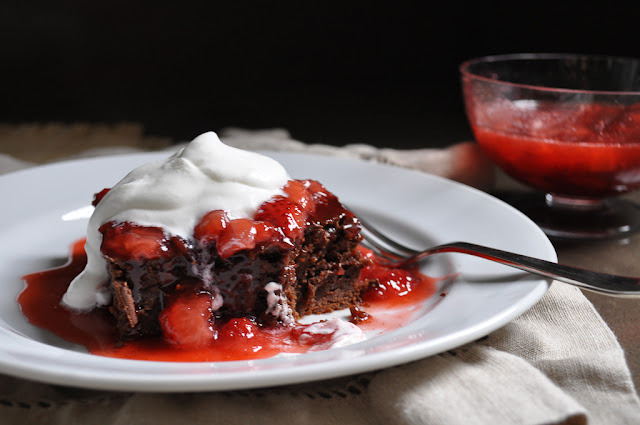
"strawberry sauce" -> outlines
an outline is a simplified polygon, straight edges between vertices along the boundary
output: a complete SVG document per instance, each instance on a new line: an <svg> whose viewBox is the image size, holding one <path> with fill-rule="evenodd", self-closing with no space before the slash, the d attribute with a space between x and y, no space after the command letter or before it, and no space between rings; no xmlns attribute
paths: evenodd
<svg viewBox="0 0 640 425"><path fill-rule="evenodd" d="M72 244L69 262L60 267L24 276L26 287L17 300L23 312L32 325L46 329L66 340L86 347L90 353L103 356L142 360L169 361L222 361L255 359L271 357L280 353L302 353L330 348L341 331L338 321L334 320L312 324L299 324L264 327L250 318L236 318L220 323L211 324L210 337L177 343L166 336L119 343L115 330L114 319L106 309L99 308L83 313L68 310L59 303L71 280L85 267L84 239ZM416 269L390 269L377 264L373 254L361 248L363 252L371 261L362 273L361 279L378 281L363 296L363 301L357 309L352 309L352 322L364 330L388 331L406 324L420 307L436 290L436 279L426 277ZM393 312L394 318L390 320L378 314L387 310ZM319 325L323 330L317 331Z"/></svg>
<svg viewBox="0 0 640 425"><path fill-rule="evenodd" d="M600 198L626 192L640 187L640 105L575 104L563 105L546 102L539 102L520 108L515 108L509 103L479 107L476 118L472 125L475 137L485 153L505 171L513 177L539 190L559 194Z"/></svg>

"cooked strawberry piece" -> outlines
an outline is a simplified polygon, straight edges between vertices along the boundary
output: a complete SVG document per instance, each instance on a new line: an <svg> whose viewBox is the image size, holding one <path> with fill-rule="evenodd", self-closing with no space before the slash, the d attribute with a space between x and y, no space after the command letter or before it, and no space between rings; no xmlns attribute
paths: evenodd
<svg viewBox="0 0 640 425"><path fill-rule="evenodd" d="M306 183L307 190L315 197L318 195L322 195L326 196L328 192L327 191L325 187L319 182L315 180L307 180Z"/></svg>
<svg viewBox="0 0 640 425"><path fill-rule="evenodd" d="M172 344L190 348L202 347L211 343L216 335L212 320L212 298L209 292L204 291L197 293L183 293L177 297L162 311L158 317L165 340Z"/></svg>
<svg viewBox="0 0 640 425"><path fill-rule="evenodd" d="M103 239L101 247L101 251L107 255L122 260L139 259L169 258L177 254L177 245L181 243L177 238L169 238L161 228L155 227L138 226L128 222L120 223L109 222L100 227L100 231L103 235Z"/></svg>
<svg viewBox="0 0 640 425"><path fill-rule="evenodd" d="M337 201L337 198L325 188L322 184L317 181L313 180L308 180L308 190L311 194L314 202L319 203L323 205L329 204L330 202Z"/></svg>
<svg viewBox="0 0 640 425"><path fill-rule="evenodd" d="M290 238L297 238L302 236L307 219L307 213L296 203L283 196L276 196L261 205L258 210L255 217L256 221L263 221L281 229L284 235Z"/></svg>
<svg viewBox="0 0 640 425"><path fill-rule="evenodd" d="M256 244L262 243L270 241L276 243L282 238L282 234L273 226L269 224L259 221L255 221L254 224L256 231L255 240Z"/></svg>
<svg viewBox="0 0 640 425"><path fill-rule="evenodd" d="M223 258L227 258L239 251L246 249L251 249L255 247L257 231L254 221L246 218L241 218L228 221L227 226L218 238L217 245L218 254Z"/></svg>
<svg viewBox="0 0 640 425"><path fill-rule="evenodd" d="M94 197L92 201L92 205L95 207L110 190L110 188L106 188L95 194L94 193Z"/></svg>
<svg viewBox="0 0 640 425"><path fill-rule="evenodd" d="M307 211L308 214L312 214L315 209L315 203L311 194L307 188L308 184L308 181L296 180L290 180L283 188L283 190L291 201L300 205L303 210Z"/></svg>
<svg viewBox="0 0 640 425"><path fill-rule="evenodd" d="M327 190L322 184L314 180L308 180L308 189L311 194L315 204L314 219L322 222L323 221L330 219L338 214L343 213L353 219L356 219L351 213L346 211L340 203L335 195Z"/></svg>
<svg viewBox="0 0 640 425"><path fill-rule="evenodd" d="M194 228L194 235L195 239L205 243L217 240L222 233L227 227L229 223L229 218L224 210L215 210L206 214Z"/></svg>
<svg viewBox="0 0 640 425"><path fill-rule="evenodd" d="M249 318L242 317L240 318L232 318L219 329L218 334L218 339L235 339L239 338L248 339L253 338L256 334L257 324Z"/></svg>

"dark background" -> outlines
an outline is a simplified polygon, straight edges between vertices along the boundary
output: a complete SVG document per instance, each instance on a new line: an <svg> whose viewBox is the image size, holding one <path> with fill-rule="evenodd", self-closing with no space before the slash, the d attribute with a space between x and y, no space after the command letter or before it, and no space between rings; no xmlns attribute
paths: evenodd
<svg viewBox="0 0 640 425"><path fill-rule="evenodd" d="M141 1L4 2L0 7L0 122L18 123L54 121L112 123L127 121L143 123L148 134L187 140L206 130L234 126L250 128L286 127L300 140L334 144L366 142L382 146L410 147L439 146L471 137L465 118L459 84L458 66L464 59L491 54L522 52L569 52L640 56L640 6L630 2L466 2L452 1L424 2L313 2L302 1L210 3Z"/></svg>

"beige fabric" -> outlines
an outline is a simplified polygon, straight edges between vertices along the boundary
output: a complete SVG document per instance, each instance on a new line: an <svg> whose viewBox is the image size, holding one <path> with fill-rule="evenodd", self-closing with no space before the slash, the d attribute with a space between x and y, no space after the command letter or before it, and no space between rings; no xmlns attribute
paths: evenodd
<svg viewBox="0 0 640 425"><path fill-rule="evenodd" d="M160 394L99 392L42 384L9 377L0 377L0 423L17 424L242 424L249 423L274 424L545 424L640 424L640 406L622 350L615 337L590 303L578 289L555 282L549 291L537 305L512 322L481 340L448 352L408 364L371 373L327 381L259 390L185 394ZM402 165L405 158L406 164L429 172L434 157L442 175L448 175L458 166L456 148L445 150L424 149L410 154L358 145L340 149L317 145L309 147L289 139L286 132L249 133L234 130L226 134L228 143L259 148L321 151L327 154L350 155ZM485 174L472 177L489 185L493 174L483 158L471 154L467 158ZM474 167L460 167L468 171Z"/></svg>
<svg viewBox="0 0 640 425"><path fill-rule="evenodd" d="M143 134L143 126L133 123L123 123L112 125L100 125L84 123L79 123L68 125L57 123L40 124L36 123L19 125L4 124L0 122L0 152L18 159L41 163L63 159L96 146L103 147L135 147L139 149L161 149L169 146L170 140L166 138L150 137Z"/></svg>
<svg viewBox="0 0 640 425"><path fill-rule="evenodd" d="M449 178L476 187L486 189L492 187L494 180L493 167L485 157L475 143L465 142L456 144L446 149L426 149L399 150L384 148L380 149L366 144L352 144L337 148L333 146L318 144L309 145L298 141L292 140L287 132L281 129L258 131L250 131L233 128L228 128L221 132L221 136L226 143L234 146L256 150L263 149L273 149L291 152L304 152L325 155L338 156L361 159L410 168Z"/></svg>

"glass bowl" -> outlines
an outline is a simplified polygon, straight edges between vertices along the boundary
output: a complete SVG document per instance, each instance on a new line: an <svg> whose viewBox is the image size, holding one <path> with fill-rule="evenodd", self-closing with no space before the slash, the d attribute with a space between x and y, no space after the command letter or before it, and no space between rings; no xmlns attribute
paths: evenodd
<svg viewBox="0 0 640 425"><path fill-rule="evenodd" d="M510 201L537 222L548 235L560 238L579 239L612 237L624 235L640 229L640 211L636 205L616 197L640 188L640 59L572 54L514 54L479 58L466 61L460 66L463 94L468 119L476 141L488 157L508 175L539 192Z"/></svg>

